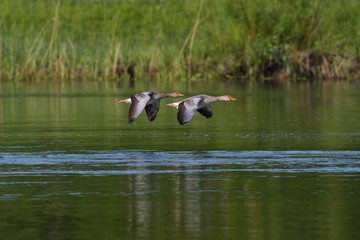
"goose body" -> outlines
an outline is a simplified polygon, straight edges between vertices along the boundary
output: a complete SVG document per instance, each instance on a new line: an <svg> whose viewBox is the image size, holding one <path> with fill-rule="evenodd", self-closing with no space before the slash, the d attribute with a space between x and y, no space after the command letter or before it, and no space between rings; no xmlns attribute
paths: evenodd
<svg viewBox="0 0 360 240"><path fill-rule="evenodd" d="M168 104L166 105L173 107L178 108L177 118L180 125L183 125L188 122L192 119L196 111L197 111L202 115L208 118L212 117L212 114L211 103L218 101L235 101L236 99L232 97L227 95L223 96L211 96L203 94L199 95L197 95L183 100L179 102Z"/></svg>
<svg viewBox="0 0 360 240"><path fill-rule="evenodd" d="M139 116L141 112L142 112L144 108L149 121L153 121L156 117L160 107L160 101L162 98L169 97L176 97L185 96L182 94L177 92L167 93L162 93L155 91L151 91L147 92L143 92L136 94L132 95L130 98L123 100L118 101L121 103L130 103L131 105L129 109L128 120L129 118L129 123L131 123Z"/></svg>

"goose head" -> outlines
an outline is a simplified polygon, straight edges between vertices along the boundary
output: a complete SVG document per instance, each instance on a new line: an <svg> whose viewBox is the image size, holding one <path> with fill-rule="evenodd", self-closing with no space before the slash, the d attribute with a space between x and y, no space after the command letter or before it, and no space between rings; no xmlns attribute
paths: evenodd
<svg viewBox="0 0 360 240"><path fill-rule="evenodd" d="M180 97L184 96L184 94L177 92L173 92L165 94L168 96L166 97L174 97L172 98Z"/></svg>
<svg viewBox="0 0 360 240"><path fill-rule="evenodd" d="M224 95L226 96L220 96L215 98L219 101L235 101L236 99L235 98L228 95Z"/></svg>

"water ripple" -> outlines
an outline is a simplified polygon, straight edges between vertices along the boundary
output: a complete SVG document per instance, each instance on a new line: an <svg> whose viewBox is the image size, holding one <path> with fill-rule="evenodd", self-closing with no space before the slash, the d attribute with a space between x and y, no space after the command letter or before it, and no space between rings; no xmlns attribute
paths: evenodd
<svg viewBox="0 0 360 240"><path fill-rule="evenodd" d="M5 153L1 155L0 162L0 172L2 176L25 175L49 175L53 174L66 175L74 174L91 175L117 175L161 173L191 173L214 172L246 172L250 171L257 172L289 173L308 172L335 173L360 173L360 151L180 151L174 152L144 151L127 150L125 151L86 151L79 153L50 152L24 153Z"/></svg>

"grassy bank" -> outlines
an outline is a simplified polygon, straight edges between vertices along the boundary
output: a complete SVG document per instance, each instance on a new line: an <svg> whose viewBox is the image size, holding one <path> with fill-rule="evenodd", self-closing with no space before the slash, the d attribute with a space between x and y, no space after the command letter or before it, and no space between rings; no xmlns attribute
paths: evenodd
<svg viewBox="0 0 360 240"><path fill-rule="evenodd" d="M136 78L173 78L220 77L226 79L275 77L279 78L296 77L339 78L356 77L360 76L360 16L358 12L360 5L358 0L339 1L321 0L271 0L229 0L179 1L171 0L149 1L67 0L55 1L1 0L0 5L0 79L20 80L25 79L80 79L128 79L129 75L135 74Z"/></svg>

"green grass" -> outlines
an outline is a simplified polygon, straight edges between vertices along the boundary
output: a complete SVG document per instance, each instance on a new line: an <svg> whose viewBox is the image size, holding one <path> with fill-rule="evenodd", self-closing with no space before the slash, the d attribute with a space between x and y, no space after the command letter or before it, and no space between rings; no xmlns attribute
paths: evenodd
<svg viewBox="0 0 360 240"><path fill-rule="evenodd" d="M249 79L269 77L344 77L359 76L360 26L359 1L355 0L340 1L322 0L241 0L237 1L231 0L178 1L174 0L147 1L69 0L55 1L1 0L0 5L0 79L19 80L24 79L118 79L122 80L127 79L126 69L135 63L136 78L140 79L151 78L190 78L205 77L244 78Z"/></svg>

